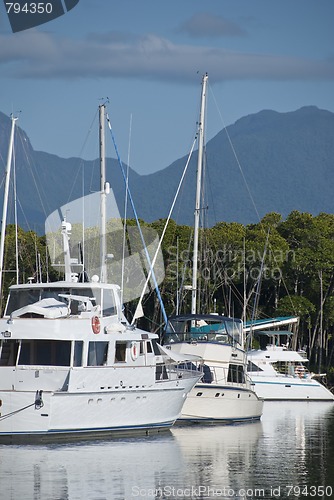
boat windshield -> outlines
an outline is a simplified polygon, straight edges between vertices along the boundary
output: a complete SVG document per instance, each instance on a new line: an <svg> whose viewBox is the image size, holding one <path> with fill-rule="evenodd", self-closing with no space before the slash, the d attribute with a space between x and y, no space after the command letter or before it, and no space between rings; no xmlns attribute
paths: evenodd
<svg viewBox="0 0 334 500"><path fill-rule="evenodd" d="M31 305L39 303L41 307L50 306L50 302L40 302L46 299L51 299L55 302L52 302L54 306L63 304L67 306L68 302L67 296L78 297L85 297L90 299L92 306L94 306L101 303L100 295L100 290L94 290L94 294L91 288L87 287L83 288L53 287L39 287L37 288L23 288L10 290L10 293L5 313L5 316L10 316L13 312ZM70 311L71 315L78 315L80 300L70 300ZM107 307L110 307L109 302Z"/></svg>
<svg viewBox="0 0 334 500"><path fill-rule="evenodd" d="M241 343L242 339L242 322L236 319L219 317L215 318L202 317L176 317L169 320L167 328L164 337L164 343L187 342L217 342L227 344L232 344Z"/></svg>

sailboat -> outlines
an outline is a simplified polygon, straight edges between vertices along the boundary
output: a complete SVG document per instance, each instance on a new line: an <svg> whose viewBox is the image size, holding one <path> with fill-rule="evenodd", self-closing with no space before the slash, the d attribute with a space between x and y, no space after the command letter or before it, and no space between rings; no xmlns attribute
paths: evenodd
<svg viewBox="0 0 334 500"><path fill-rule="evenodd" d="M186 396L200 378L200 371L187 368L185 364L189 357L172 355L161 348L156 335L130 325L123 313L119 286L107 282L104 262L106 258L105 247L101 249L101 273L81 281L73 270L73 261L70 250L71 223L64 219L61 225L65 275L64 280L55 282L30 282L11 286L4 314L0 321L0 442L16 442L32 440L54 440L103 436L128 432L147 432L170 428L180 415ZM101 211L105 220L103 202L108 192L102 156L104 149L104 135L105 105L100 105ZM101 241L105 242L105 231L103 227Z"/></svg>
<svg viewBox="0 0 334 500"><path fill-rule="evenodd" d="M164 335L163 347L181 356L190 355L200 356L204 362L203 376L188 395L179 420L183 421L206 422L236 422L257 420L261 418L263 406L263 402L254 391L247 373L247 357L244 348L243 322L239 319L212 314L202 315L197 313L197 283L198 243L200 212L201 208L200 204L202 177L202 169L204 142L204 125L208 75L205 74L202 81L201 104L199 122L199 139L194 234L192 282L192 297L191 314L170 317Z"/></svg>

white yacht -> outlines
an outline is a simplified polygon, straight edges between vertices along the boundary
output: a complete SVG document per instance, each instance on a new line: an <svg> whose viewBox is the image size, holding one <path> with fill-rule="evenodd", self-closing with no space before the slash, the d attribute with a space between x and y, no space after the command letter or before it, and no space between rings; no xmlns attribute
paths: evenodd
<svg viewBox="0 0 334 500"><path fill-rule="evenodd" d="M156 335L130 326L123 315L118 286L97 282L82 283L65 282L12 285L4 317L0 321L0 441L13 441L21 438L52 437L57 438L75 435L109 433L113 431L145 430L169 428L179 416L187 394L198 380L199 372L180 367L159 348Z"/></svg>
<svg viewBox="0 0 334 500"><path fill-rule="evenodd" d="M182 356L188 355L199 356L203 359L203 377L196 385L188 395L179 420L186 421L198 421L230 423L257 420L262 416L263 402L254 391L246 371L247 367L246 353L243 348L243 337L242 320L210 314L206 315L189 314L189 315L170 317L164 338L164 347Z"/></svg>
<svg viewBox="0 0 334 500"><path fill-rule="evenodd" d="M280 345L278 341L280 337L279 332L272 332L272 341L263 349L253 349L248 352L248 374L251 378L254 389L259 396L266 400L305 400L334 401L334 394L321 383L317 378L322 378L322 375L317 375L310 373L307 366L308 362L305 351L296 351L288 349L285 345Z"/></svg>
<svg viewBox="0 0 334 500"><path fill-rule="evenodd" d="M83 281L73 272L69 241L71 229L70 223L64 220L61 227L64 249L65 280L56 282L17 284L10 287L9 295L4 314L0 321L0 442L13 442L31 439L42 440L101 435L132 431L147 432L171 427L180 414L187 395L202 374L197 370L188 369L184 364L188 357L172 358L157 344L158 336L130 325L124 315L118 286L105 282L95 274L89 280L85 274Z"/></svg>

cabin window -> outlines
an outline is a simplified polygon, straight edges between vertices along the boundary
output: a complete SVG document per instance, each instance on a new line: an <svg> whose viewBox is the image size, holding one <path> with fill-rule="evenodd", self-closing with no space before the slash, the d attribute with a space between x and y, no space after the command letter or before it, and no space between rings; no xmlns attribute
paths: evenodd
<svg viewBox="0 0 334 500"><path fill-rule="evenodd" d="M245 382L245 378L243 366L239 365L230 364L229 367L228 373L228 377L227 381L230 382L239 383L243 383Z"/></svg>
<svg viewBox="0 0 334 500"><path fill-rule="evenodd" d="M261 368L252 362L250 361L248 361L248 365L247 370L250 372L257 372L264 371Z"/></svg>
<svg viewBox="0 0 334 500"><path fill-rule="evenodd" d="M163 380L168 379L168 375L167 373L166 366L163 364L157 364L156 367L156 380Z"/></svg>
<svg viewBox="0 0 334 500"><path fill-rule="evenodd" d="M242 339L241 329L242 329L241 323L236 321L226 321L226 328L228 333L234 340L240 344Z"/></svg>
<svg viewBox="0 0 334 500"><path fill-rule="evenodd" d="M72 288L70 292L73 295L87 297L91 299L91 305L94 306L96 305L95 294L94 295L91 288ZM71 300L71 315L76 315L80 313L79 309L80 301L76 300Z"/></svg>
<svg viewBox="0 0 334 500"><path fill-rule="evenodd" d="M40 300L40 295L39 297L40 290L38 289L34 290L30 289L26 289L28 290L12 291L11 290L10 294L5 314L7 316L11 314L14 311L23 307L34 303Z"/></svg>
<svg viewBox="0 0 334 500"><path fill-rule="evenodd" d="M126 351L127 343L125 342L120 342L116 341L115 346L115 363L121 362L125 362L126 360Z"/></svg>
<svg viewBox="0 0 334 500"><path fill-rule="evenodd" d="M59 294L70 295L70 294L74 295L87 297L91 298L92 307L96 305L96 303L100 303L98 295L100 291L96 290L94 295L91 288L74 288L72 289L60 287L44 287L46 288L41 288L22 290L12 290L10 293L5 315L8 316L14 311L23 307L37 302L46 298L53 298L66 304L68 304L68 299L59 296ZM76 316L79 312L79 307L80 301L75 300L71 300L71 314Z"/></svg>
<svg viewBox="0 0 334 500"><path fill-rule="evenodd" d="M76 341L75 340L74 345L73 365L75 367L82 366L83 345L83 341Z"/></svg>
<svg viewBox="0 0 334 500"><path fill-rule="evenodd" d="M115 315L117 311L116 312L116 307L115 302L114 293L112 289L104 289L103 292L103 316L108 316Z"/></svg>
<svg viewBox="0 0 334 500"><path fill-rule="evenodd" d="M15 340L3 340L0 344L0 366L15 366L16 364L19 343Z"/></svg>
<svg viewBox="0 0 334 500"><path fill-rule="evenodd" d="M23 340L21 346L20 354L18 362L19 365L65 366L70 366L71 341L35 340Z"/></svg>
<svg viewBox="0 0 334 500"><path fill-rule="evenodd" d="M108 351L108 342L89 342L88 353L88 358L87 365L90 366L100 366L105 365L107 361Z"/></svg>

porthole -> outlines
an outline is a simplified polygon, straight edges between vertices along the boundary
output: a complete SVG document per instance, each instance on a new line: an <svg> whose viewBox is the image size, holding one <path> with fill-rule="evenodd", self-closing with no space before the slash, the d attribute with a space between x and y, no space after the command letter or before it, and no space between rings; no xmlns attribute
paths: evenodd
<svg viewBox="0 0 334 500"><path fill-rule="evenodd" d="M201 392L199 392L195 395L198 396L202 396L203 393Z"/></svg>

